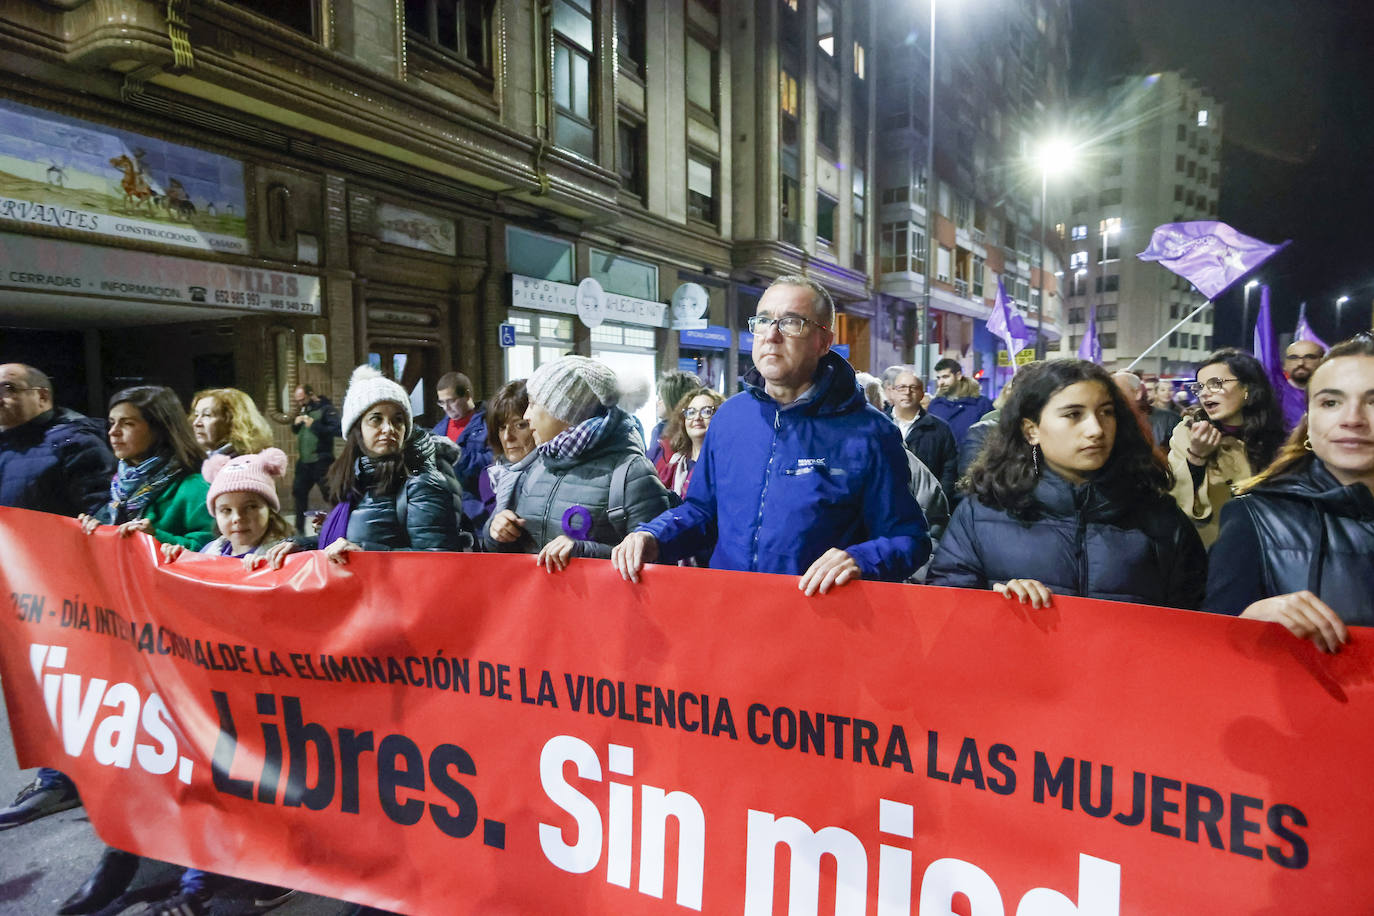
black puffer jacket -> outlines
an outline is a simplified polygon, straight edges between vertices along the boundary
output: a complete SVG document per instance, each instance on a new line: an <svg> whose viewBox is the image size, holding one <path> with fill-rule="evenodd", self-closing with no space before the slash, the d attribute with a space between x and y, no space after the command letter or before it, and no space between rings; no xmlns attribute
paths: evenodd
<svg viewBox="0 0 1374 916"><path fill-rule="evenodd" d="M503 485L492 516L509 507L524 520L524 535L513 543L499 543L490 538L489 528L483 530L483 544L489 551L534 553L563 532L563 515L575 505L588 509L592 522L588 537L577 540L573 556L609 558L612 547L639 525L649 522L672 505L671 497L644 454L641 437L632 417L612 407L602 436L586 451L572 459L555 458L537 451L512 469L519 476L512 486ZM624 500L626 521L618 527L608 518L613 472L622 464L627 464Z"/></svg>
<svg viewBox="0 0 1374 916"><path fill-rule="evenodd" d="M109 500L111 479L115 473L116 463L107 441L104 423L64 408L56 408L35 417L28 422L0 432L0 506L22 508L69 516L95 512Z"/></svg>
<svg viewBox="0 0 1374 916"><path fill-rule="evenodd" d="M947 423L923 409L920 415L909 428L904 439L904 445L913 454L936 476L944 493L951 504L955 501L955 487L958 477L958 447L953 433Z"/></svg>
<svg viewBox="0 0 1374 916"><path fill-rule="evenodd" d="M1308 589L1334 609L1347 624L1374 626L1374 495L1363 485L1342 486L1315 456L1303 469L1272 479L1245 495L1231 499L1221 510L1221 532L1212 549L1205 608L1223 613L1240 614L1254 601Z"/></svg>
<svg viewBox="0 0 1374 916"><path fill-rule="evenodd" d="M1194 610L1201 605L1206 577L1206 553L1194 527L1167 495L1147 504L1136 498L1113 498L1095 481L1077 487L1052 472L1044 470L1034 491L1039 516L1033 521L1021 521L970 496L961 501L936 552L928 578L929 584L984 589L1013 578L1037 579L1056 594L1105 599Z"/></svg>
<svg viewBox="0 0 1374 916"><path fill-rule="evenodd" d="M364 492L349 514L346 538L369 551L411 550L458 551L464 545L459 533L454 491L450 482L435 465L435 446L427 430L417 430L407 441L405 447L405 464L411 472L403 487L404 499L401 492L386 497L375 491L373 462L367 457L359 458L356 467L357 485Z"/></svg>

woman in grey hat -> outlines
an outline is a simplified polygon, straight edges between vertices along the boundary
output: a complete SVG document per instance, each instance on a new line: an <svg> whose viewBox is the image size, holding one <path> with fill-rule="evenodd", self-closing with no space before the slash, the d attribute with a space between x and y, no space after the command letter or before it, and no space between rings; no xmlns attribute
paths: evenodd
<svg viewBox="0 0 1374 916"><path fill-rule="evenodd" d="M612 547L637 525L650 520L672 505L671 498L644 453L642 440L631 417L618 407L619 391L615 374L605 363L579 356L567 356L540 366L526 383L530 404L527 414L538 447L510 468L498 487L493 515L482 537L488 551L538 553L538 563L552 572L563 569L572 557L609 558Z"/></svg>

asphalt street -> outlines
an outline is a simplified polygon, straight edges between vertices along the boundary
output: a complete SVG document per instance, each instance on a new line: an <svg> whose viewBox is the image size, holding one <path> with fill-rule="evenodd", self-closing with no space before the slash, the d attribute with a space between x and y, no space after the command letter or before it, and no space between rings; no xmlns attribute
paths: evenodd
<svg viewBox="0 0 1374 916"><path fill-rule="evenodd" d="M0 912L8 916L52 916L67 897L84 881L99 859L104 846L94 832L83 808L78 807L8 830L0 830ZM150 896L159 896L159 890L175 889L181 869L171 864L147 860L142 863L134 883L125 896L101 912L100 916L137 912ZM32 779L34 771L18 769L6 709L0 703L0 806L8 805L18 791ZM299 894L271 912L283 916L342 916L353 911L353 904L318 896ZM227 896L217 899L211 912L216 916L238 916L251 911L249 898Z"/></svg>

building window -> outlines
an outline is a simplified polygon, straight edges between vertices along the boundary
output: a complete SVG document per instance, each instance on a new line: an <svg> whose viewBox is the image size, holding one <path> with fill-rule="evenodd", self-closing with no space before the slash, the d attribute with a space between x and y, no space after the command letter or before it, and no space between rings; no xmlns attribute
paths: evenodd
<svg viewBox="0 0 1374 916"><path fill-rule="evenodd" d="M855 263L859 264L866 251L866 234L864 222L865 214L866 187L864 171L856 166L853 170L852 193L852 227L853 253L855 257Z"/></svg>
<svg viewBox="0 0 1374 916"><path fill-rule="evenodd" d="M1084 224L1080 224L1073 227L1071 233L1071 238L1074 240L1084 240L1087 236L1087 226Z"/></svg>
<svg viewBox="0 0 1374 916"><path fill-rule="evenodd" d="M782 121L781 126L781 141L783 146L795 148L799 142L799 96L797 79L785 69L780 71L780 105Z"/></svg>
<svg viewBox="0 0 1374 916"><path fill-rule="evenodd" d="M817 38L819 47L824 54L833 58L836 53L836 43L837 27L836 16L833 6L826 0L820 0L817 4Z"/></svg>
<svg viewBox="0 0 1374 916"><path fill-rule="evenodd" d="M1113 349L1117 346L1117 332L1104 332L1099 335L1099 340L1101 345L1104 350Z"/></svg>
<svg viewBox="0 0 1374 916"><path fill-rule="evenodd" d="M947 283L951 281L952 257L953 255L951 249L943 246L938 246L937 257L937 266L936 279Z"/></svg>
<svg viewBox="0 0 1374 916"><path fill-rule="evenodd" d="M833 154L839 151L839 111L835 104L823 101L818 104L819 114L817 132L817 143Z"/></svg>
<svg viewBox="0 0 1374 916"><path fill-rule="evenodd" d="M955 202L955 223L958 228L967 228L971 225L973 207L971 199L962 195L956 195Z"/></svg>
<svg viewBox="0 0 1374 916"><path fill-rule="evenodd" d="M407 29L412 34L458 57L463 63L487 73L491 71L491 0L406 0L405 8ZM275 5L282 8L299 6L304 4L280 3Z"/></svg>
<svg viewBox="0 0 1374 916"><path fill-rule="evenodd" d="M642 199L647 194L646 166L646 145L644 124L621 119L617 126L617 170L620 176L622 189Z"/></svg>
<svg viewBox="0 0 1374 916"><path fill-rule="evenodd" d="M1097 317L1099 321L1107 321L1116 319L1118 306L1115 304L1105 304L1098 307Z"/></svg>
<svg viewBox="0 0 1374 916"><path fill-rule="evenodd" d="M709 116L712 121L717 117L717 51L690 34L686 40L687 99L693 108Z"/></svg>
<svg viewBox="0 0 1374 916"><path fill-rule="evenodd" d="M1095 290L1097 293L1114 292L1119 290L1119 275L1113 274L1102 276L1095 277Z"/></svg>
<svg viewBox="0 0 1374 916"><path fill-rule="evenodd" d="M1085 270L1078 270L1072 275L1069 293L1070 297L1081 297L1087 295L1087 278Z"/></svg>
<svg viewBox="0 0 1374 916"><path fill-rule="evenodd" d="M880 273L890 273L907 272L909 264L908 222L884 223L880 231Z"/></svg>
<svg viewBox="0 0 1374 916"><path fill-rule="evenodd" d="M229 0L230 5L241 8L274 21L313 38L317 37L316 2L301 2L283 3L278 0ZM407 1L407 14L412 3Z"/></svg>
<svg viewBox="0 0 1374 916"><path fill-rule="evenodd" d="M800 223L801 215L800 184L795 177L784 174L781 179L781 212L784 240L792 244L800 244Z"/></svg>
<svg viewBox="0 0 1374 916"><path fill-rule="evenodd" d="M1196 350L1200 348L1201 342L1201 335L1195 334L1191 334L1191 348Z"/></svg>
<svg viewBox="0 0 1374 916"><path fill-rule="evenodd" d="M1084 315L1086 310L1082 307L1073 307L1069 309L1069 322L1072 324L1079 323L1083 323L1085 319Z"/></svg>
<svg viewBox="0 0 1374 916"><path fill-rule="evenodd" d="M718 168L715 163L693 153L688 156L688 214L690 218L713 224L717 224L718 216L717 208Z"/></svg>
<svg viewBox="0 0 1374 916"><path fill-rule="evenodd" d="M816 199L817 208L816 231L818 241L829 244L835 239L835 219L837 202L826 195L818 193Z"/></svg>
<svg viewBox="0 0 1374 916"><path fill-rule="evenodd" d="M972 292L975 298L982 298L984 294L985 260L984 257L974 254L973 259L972 282Z"/></svg>
<svg viewBox="0 0 1374 916"><path fill-rule="evenodd" d="M1070 336L1070 349L1075 352L1076 352L1081 342L1084 335L1076 334Z"/></svg>
<svg viewBox="0 0 1374 916"><path fill-rule="evenodd" d="M1182 201L1184 198L1184 189L1182 185L1174 185L1174 201Z"/></svg>
<svg viewBox="0 0 1374 916"><path fill-rule="evenodd" d="M1202 127L1208 126L1209 114L1208 110L1204 109L1200 109L1197 114L1197 126Z"/></svg>
<svg viewBox="0 0 1374 916"><path fill-rule="evenodd" d="M620 68L642 79L644 75L644 67L646 42L644 0L616 0L617 54Z"/></svg>
<svg viewBox="0 0 1374 916"><path fill-rule="evenodd" d="M854 65L854 73L857 78L861 80L866 79L866 55L864 46L856 40L853 45Z"/></svg>
<svg viewBox="0 0 1374 916"><path fill-rule="evenodd" d="M1186 165L1186 157L1181 154L1176 156L1176 171L1181 173L1185 171Z"/></svg>
<svg viewBox="0 0 1374 916"><path fill-rule="evenodd" d="M1075 213L1086 212L1090 206L1090 199L1087 195L1073 198L1072 209Z"/></svg>
<svg viewBox="0 0 1374 916"><path fill-rule="evenodd" d="M1118 176L1122 174L1123 165L1122 160L1118 159L1108 161L1104 166L1102 174L1106 176Z"/></svg>
<svg viewBox="0 0 1374 916"><path fill-rule="evenodd" d="M592 160L596 155L596 131L594 121L593 100L595 93L593 60L594 48L594 29L589 0L553 0L552 15L554 42L553 91L555 107L555 143Z"/></svg>
<svg viewBox="0 0 1374 916"><path fill-rule="evenodd" d="M1076 270L1086 268L1087 264L1087 252L1083 251L1078 251L1070 253L1070 269Z"/></svg>
<svg viewBox="0 0 1374 916"><path fill-rule="evenodd" d="M1121 205L1123 198L1123 193L1121 188L1114 188L1101 191L1099 195L1099 206L1105 207L1108 206Z"/></svg>
<svg viewBox="0 0 1374 916"><path fill-rule="evenodd" d="M1196 161L1188 161L1186 168L1186 175L1189 177L1194 177L1196 173Z"/></svg>

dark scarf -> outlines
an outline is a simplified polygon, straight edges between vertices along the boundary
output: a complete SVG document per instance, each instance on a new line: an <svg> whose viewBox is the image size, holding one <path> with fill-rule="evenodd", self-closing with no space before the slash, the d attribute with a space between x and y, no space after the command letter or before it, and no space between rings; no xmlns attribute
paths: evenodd
<svg viewBox="0 0 1374 916"><path fill-rule="evenodd" d="M183 469L166 456L155 455L134 466L120 459L116 474L111 480L110 493L111 516L115 522L141 517L146 507L181 476Z"/></svg>

